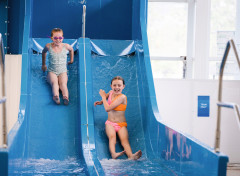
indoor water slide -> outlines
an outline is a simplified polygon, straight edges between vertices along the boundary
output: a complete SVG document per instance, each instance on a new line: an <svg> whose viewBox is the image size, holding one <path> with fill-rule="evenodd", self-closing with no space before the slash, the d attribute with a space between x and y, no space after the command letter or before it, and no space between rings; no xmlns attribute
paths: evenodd
<svg viewBox="0 0 240 176"><path fill-rule="evenodd" d="M74 58L75 62L71 65L68 66L68 76L70 97L71 101L68 106L64 106L61 97L61 105L57 105L53 102L51 88L46 79L47 73L44 73L41 69L42 55L31 50L28 55L29 61L27 86L29 91L25 94L21 93L21 100L20 105L18 126L16 131L11 131L9 138L10 142L9 157L9 175L36 175L40 174L47 175L61 174L66 175L84 175L86 174L84 161L81 152L81 139L79 131L79 118L78 85L76 81L78 76L78 54L76 53ZM33 41L38 42L39 46L43 43L49 43L51 39L33 39ZM71 40L67 40L64 42L71 44L75 42ZM10 135L16 132L13 140Z"/></svg>
<svg viewBox="0 0 240 176"><path fill-rule="evenodd" d="M210 148L196 140L169 127L162 122L157 107L147 41L146 28L147 0L133 0L111 1L107 0L79 1L70 0L60 3L56 0L51 1L49 7L44 5L49 1L45 0L39 1L25 0L24 34L22 58L22 69L21 92L18 120L9 134L8 163L8 175L161 175L165 176L174 175L226 175L226 166L229 158L220 153L216 153ZM108 140L105 133L104 124L107 118L107 114L102 106L93 107L94 101L99 100L99 89L110 90L110 81L115 75L120 75L125 79L126 85L124 92L128 99L128 106L126 112L126 117L128 125L129 139L133 152L141 149L144 155L137 161L128 160L125 155L115 160L111 159L108 149ZM46 73L41 72L41 51L45 44L51 42L48 36L51 29L57 26L64 29L64 42L72 45L75 51L74 63L68 66L70 102L68 106L53 104L51 93L51 89L46 80ZM81 16L83 3L87 8L86 33L87 38L81 38ZM57 9L66 12L62 18L54 21L50 19L57 16ZM118 139L115 150L119 151L123 150ZM52 6L56 7L51 11L47 10ZM46 13L40 11L45 7ZM69 26L74 26L73 31ZM43 26L48 29L43 30Z"/></svg>

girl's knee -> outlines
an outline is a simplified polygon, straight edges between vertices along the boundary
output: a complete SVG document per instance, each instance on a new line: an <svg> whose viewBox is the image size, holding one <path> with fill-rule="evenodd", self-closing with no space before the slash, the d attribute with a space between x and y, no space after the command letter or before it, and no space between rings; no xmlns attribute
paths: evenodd
<svg viewBox="0 0 240 176"><path fill-rule="evenodd" d="M108 135L109 140L116 140L116 136L114 135Z"/></svg>
<svg viewBox="0 0 240 176"><path fill-rule="evenodd" d="M61 83L59 84L60 88L61 89L67 89L67 84L65 83Z"/></svg>
<svg viewBox="0 0 240 176"><path fill-rule="evenodd" d="M51 82L50 83L50 84L52 87L57 86L59 86L58 83L59 82L53 81Z"/></svg>
<svg viewBox="0 0 240 176"><path fill-rule="evenodd" d="M116 135L112 134L114 135L109 134L111 135L108 135L109 142L113 142L116 143Z"/></svg>

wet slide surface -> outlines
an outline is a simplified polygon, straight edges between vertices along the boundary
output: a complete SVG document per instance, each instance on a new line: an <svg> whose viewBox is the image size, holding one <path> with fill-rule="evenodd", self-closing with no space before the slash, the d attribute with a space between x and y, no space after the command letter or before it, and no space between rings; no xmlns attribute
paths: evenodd
<svg viewBox="0 0 240 176"><path fill-rule="evenodd" d="M79 104L77 96L78 86L77 78L78 74L78 54L75 55L75 59L73 64L68 66L68 75L69 80L68 85L70 97L70 102L68 106L63 105L62 96L60 96L61 101L61 105L57 105L53 102L51 88L49 84L47 83L46 78L47 73L43 73L41 69L42 61L42 54L30 54L31 64L30 68L31 76L29 82L31 88L30 103L30 110L29 115L26 116L26 139L23 135L21 140L25 140L24 161L16 160L11 160L9 167L9 175L42 175L86 175L87 171L86 171L83 159L81 155L81 141L79 132L80 128L78 114L79 113L78 108ZM47 59L46 63L48 63Z"/></svg>

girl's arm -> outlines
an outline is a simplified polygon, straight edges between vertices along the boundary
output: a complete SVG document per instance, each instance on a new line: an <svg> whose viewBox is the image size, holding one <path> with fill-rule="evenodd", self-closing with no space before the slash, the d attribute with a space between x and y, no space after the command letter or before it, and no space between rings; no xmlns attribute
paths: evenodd
<svg viewBox="0 0 240 176"><path fill-rule="evenodd" d="M67 49L69 50L70 60L68 63L68 64L72 64L74 61L74 51L72 47L68 44L66 44Z"/></svg>
<svg viewBox="0 0 240 176"><path fill-rule="evenodd" d="M42 52L42 70L45 72L47 70L46 61L46 57L49 45L48 43L44 48Z"/></svg>
<svg viewBox="0 0 240 176"><path fill-rule="evenodd" d="M103 103L102 99L101 101L98 101L94 102L94 106L98 105L102 105ZM109 93L106 94L106 100L109 96Z"/></svg>
<svg viewBox="0 0 240 176"><path fill-rule="evenodd" d="M104 90L100 89L100 90L99 94L101 95L105 110L107 111L105 112L108 112L114 109L121 104L123 104L125 102L126 96L124 95L122 95L109 105L107 102L106 98L106 94Z"/></svg>

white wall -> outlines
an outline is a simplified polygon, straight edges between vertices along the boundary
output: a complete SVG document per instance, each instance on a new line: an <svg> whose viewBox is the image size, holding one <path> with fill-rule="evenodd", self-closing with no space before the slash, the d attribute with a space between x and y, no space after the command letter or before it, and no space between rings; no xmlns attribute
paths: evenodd
<svg viewBox="0 0 240 176"><path fill-rule="evenodd" d="M7 126L8 132L10 131L13 126L16 122L18 117L18 113L20 97L21 74L22 55L6 55L5 58L5 74L6 90L6 94L7 100L6 104L7 112ZM0 124L1 124L0 129L0 148L2 145L2 140L3 142L2 135L2 115L1 113ZM2 91L0 85L0 92Z"/></svg>
<svg viewBox="0 0 240 176"><path fill-rule="evenodd" d="M158 106L161 117L169 126L188 134L189 134L196 138L202 142L212 147L214 147L216 125L217 109L216 105L218 92L218 81L210 80L174 80L154 79ZM232 109L222 109L221 134L221 140L220 151L228 155L231 163L240 163L240 154L239 150L240 146L240 129L238 128L234 113ZM234 102L240 105L240 81L224 81L223 88L223 101ZM202 95L210 96L210 117L197 117L198 100L198 96Z"/></svg>

